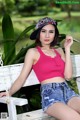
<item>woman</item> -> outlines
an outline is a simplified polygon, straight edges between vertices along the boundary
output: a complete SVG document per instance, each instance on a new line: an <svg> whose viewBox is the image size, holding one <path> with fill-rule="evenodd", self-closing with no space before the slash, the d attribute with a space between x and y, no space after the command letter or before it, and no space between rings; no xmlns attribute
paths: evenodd
<svg viewBox="0 0 80 120"><path fill-rule="evenodd" d="M35 73L41 84L41 88L42 104L43 111L47 113L47 114L55 117L60 120L80 120L80 100L78 96L68 85L66 81L72 77L72 66L70 54L70 48L73 43L73 38L70 36L66 36L64 44L65 54L64 53L62 49L60 48L55 49L54 47L59 39L59 32L57 28L57 22L50 18L46 17L42 19L38 21L38 22L36 25L36 30L30 35L30 39L33 40L35 40L37 46L34 48L29 49L27 53L26 54L23 68L20 75L14 83L9 91L9 95L11 96L12 95L20 89L23 85L31 70L32 69L33 69ZM2 92L1 94L0 92L0 97L7 95L7 93L6 92Z"/></svg>

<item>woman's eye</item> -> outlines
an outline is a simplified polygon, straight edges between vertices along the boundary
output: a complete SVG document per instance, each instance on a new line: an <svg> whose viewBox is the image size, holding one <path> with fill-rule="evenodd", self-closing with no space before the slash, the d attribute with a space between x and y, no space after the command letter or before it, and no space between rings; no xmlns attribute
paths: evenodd
<svg viewBox="0 0 80 120"><path fill-rule="evenodd" d="M52 31L48 31L48 33L54 33L54 31L50 30ZM47 31L44 30L40 31L45 33Z"/></svg>
<svg viewBox="0 0 80 120"><path fill-rule="evenodd" d="M50 33L54 33L54 31L50 31Z"/></svg>
<svg viewBox="0 0 80 120"><path fill-rule="evenodd" d="M42 31L40 32L44 32L46 31Z"/></svg>

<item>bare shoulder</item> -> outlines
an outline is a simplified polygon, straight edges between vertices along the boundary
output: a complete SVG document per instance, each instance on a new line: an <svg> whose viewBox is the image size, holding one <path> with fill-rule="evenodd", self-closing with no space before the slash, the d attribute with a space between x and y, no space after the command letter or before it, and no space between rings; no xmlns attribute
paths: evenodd
<svg viewBox="0 0 80 120"><path fill-rule="evenodd" d="M25 57L29 57L34 59L36 55L37 51L37 49L35 48L32 48L28 49L28 51L26 53Z"/></svg>
<svg viewBox="0 0 80 120"><path fill-rule="evenodd" d="M60 47L56 49L57 51L60 55L64 54L64 52L62 48Z"/></svg>
<svg viewBox="0 0 80 120"><path fill-rule="evenodd" d="M26 54L29 53L33 54L34 53L36 52L36 48L32 48L28 49L28 50Z"/></svg>
<svg viewBox="0 0 80 120"><path fill-rule="evenodd" d="M65 61L65 55L63 49L60 47L56 49L59 54L60 54L62 59Z"/></svg>

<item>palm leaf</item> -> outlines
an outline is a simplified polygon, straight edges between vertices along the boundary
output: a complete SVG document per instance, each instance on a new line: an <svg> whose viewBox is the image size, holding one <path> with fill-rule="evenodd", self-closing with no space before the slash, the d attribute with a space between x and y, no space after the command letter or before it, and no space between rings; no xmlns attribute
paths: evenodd
<svg viewBox="0 0 80 120"><path fill-rule="evenodd" d="M12 22L10 17L9 14L5 13L2 20L2 27L3 37L3 41L2 41L4 44L4 54L6 59L7 57L7 56L10 52L10 51L12 48L13 47L12 54L13 52L13 58L15 55L15 46L13 46L14 37L14 31ZM9 56L8 60L10 60L12 56Z"/></svg>
<svg viewBox="0 0 80 120"><path fill-rule="evenodd" d="M31 30L31 29L35 27L35 25L32 25L28 27L22 32L21 33L15 40L13 43L13 46L15 46L18 41L24 37L22 36L26 36L24 35ZM11 60L15 58L16 57L13 58L9 61L8 60L9 57L12 56L13 47L12 47L9 54L7 54L7 58L4 59L4 63L7 64L13 63L11 62L10 61L13 61Z"/></svg>

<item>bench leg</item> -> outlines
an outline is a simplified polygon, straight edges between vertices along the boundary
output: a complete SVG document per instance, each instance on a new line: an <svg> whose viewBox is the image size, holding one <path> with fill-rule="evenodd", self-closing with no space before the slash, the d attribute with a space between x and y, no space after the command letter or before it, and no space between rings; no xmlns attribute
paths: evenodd
<svg viewBox="0 0 80 120"><path fill-rule="evenodd" d="M17 120L17 116L16 107L13 102L11 99L8 105L8 110L9 116L9 120Z"/></svg>
<svg viewBox="0 0 80 120"><path fill-rule="evenodd" d="M17 114L16 109L16 105L21 106L26 105L24 104L28 104L28 101L25 99L12 97L4 97L0 98L0 103L4 103L7 104L9 117L9 120L17 120Z"/></svg>

